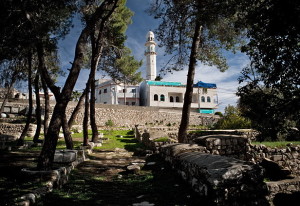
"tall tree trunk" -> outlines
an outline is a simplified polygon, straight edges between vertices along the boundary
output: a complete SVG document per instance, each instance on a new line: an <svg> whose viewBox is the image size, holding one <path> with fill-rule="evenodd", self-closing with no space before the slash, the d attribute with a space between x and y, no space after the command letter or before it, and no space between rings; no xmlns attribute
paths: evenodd
<svg viewBox="0 0 300 206"><path fill-rule="evenodd" d="M0 110L0 114L3 113L4 109L5 106L8 100L9 96L10 93L12 88L13 88L14 82L15 84L17 72L14 72L13 76L12 74L12 79L10 83L8 89L7 87L7 91L3 100ZM0 117L1 119L1 114Z"/></svg>
<svg viewBox="0 0 300 206"><path fill-rule="evenodd" d="M64 114L62 124L63 131L66 145L67 150L68 149L73 149L73 142L70 129L69 128L67 119L66 114Z"/></svg>
<svg viewBox="0 0 300 206"><path fill-rule="evenodd" d="M182 112L182 116L179 130L178 135L178 140L181 144L182 143L187 139L187 130L189 125L190 109L192 101L193 89L194 78L195 72L195 68L197 59L196 58L200 43L201 28L202 28L200 21L198 21L200 20L196 21L195 29L191 51L189 63L189 66L187 78L186 93L185 91L184 102Z"/></svg>
<svg viewBox="0 0 300 206"><path fill-rule="evenodd" d="M83 146L87 146L88 144L88 128L89 112L89 93L90 85L90 81L88 81L86 85L86 89L84 90L86 90L85 103L85 109L83 123Z"/></svg>
<svg viewBox="0 0 300 206"><path fill-rule="evenodd" d="M35 134L33 140L34 143L37 143L40 135L42 122L41 117L41 105L39 93L39 74L37 73L34 81L34 85L36 98L36 111L35 109L36 121L37 125Z"/></svg>
<svg viewBox="0 0 300 206"><path fill-rule="evenodd" d="M95 103L96 99L95 94L95 75L99 60L102 50L102 45L101 48L97 48L96 56L94 57L91 68L90 79L91 96L90 101L90 122L92 130L92 142L97 142L99 134L96 122L96 118Z"/></svg>
<svg viewBox="0 0 300 206"><path fill-rule="evenodd" d="M33 53L29 52L28 57L28 83L29 103L29 108L28 112L25 126L19 139L17 143L17 145L22 145L24 144L24 140L29 128L32 116L33 103L32 98L32 86L31 81L32 69L32 54Z"/></svg>
<svg viewBox="0 0 300 206"><path fill-rule="evenodd" d="M101 24L105 24L107 20L115 10L117 6L118 0L104 0L100 7L97 8L95 12L90 21L81 33L76 45L74 60L69 74L67 78L64 87L60 93L60 88L56 87L50 77L44 65L41 66L43 78L44 78L48 86L54 94L57 102L54 108L53 113L45 139L43 147L38 160L37 168L41 170L48 170L52 168L53 161L58 138L59 132L66 109L67 105L71 98L72 92L78 78L83 60L84 55L86 51L86 47L90 33L90 29L95 26L95 24L102 18ZM41 52L41 47L40 49L38 45L38 52L39 62L43 63ZM104 13L111 5L112 7L106 15Z"/></svg>
<svg viewBox="0 0 300 206"><path fill-rule="evenodd" d="M71 129L74 123L76 118L82 107L84 103L84 100L86 95L86 91L85 89L80 97L78 102L74 110L73 111L69 120L68 123L69 128Z"/></svg>
<svg viewBox="0 0 300 206"><path fill-rule="evenodd" d="M44 137L47 133L49 122L50 105L50 100L49 95L48 88L45 81L41 75L41 80L44 93L45 98L44 107L44 123L43 121L44 129Z"/></svg>

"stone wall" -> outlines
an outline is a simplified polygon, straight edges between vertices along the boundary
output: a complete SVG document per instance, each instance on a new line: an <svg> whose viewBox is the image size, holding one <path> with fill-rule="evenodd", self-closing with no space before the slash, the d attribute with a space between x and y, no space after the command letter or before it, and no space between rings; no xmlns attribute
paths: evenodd
<svg viewBox="0 0 300 206"><path fill-rule="evenodd" d="M4 123L0 123L0 135L5 134L21 134L25 126L25 124L12 124ZM36 129L36 125L32 124L30 124L27 135L33 137L34 134Z"/></svg>
<svg viewBox="0 0 300 206"><path fill-rule="evenodd" d="M160 147L160 153L164 158L168 162L175 168L177 172L185 181L189 183L194 190L196 192L202 196L207 197L211 200L214 205L240 205L238 206L247 205L269 205L266 199L265 195L267 195L267 188L263 180L263 173L261 168L257 165L243 161L228 157L217 155L208 154L206 148L197 145L187 144L171 144Z"/></svg>
<svg viewBox="0 0 300 206"><path fill-rule="evenodd" d="M281 149L275 148L266 147L265 145L253 145L249 144L249 150L247 151L248 159L254 162L260 162L264 159L266 158L276 163L284 169L285 169L290 171L292 175L300 177L300 147L299 145L293 146L295 145L290 144L285 148Z"/></svg>
<svg viewBox="0 0 300 206"><path fill-rule="evenodd" d="M231 202L249 198L244 192L258 192L252 191L255 186L254 181L258 181L259 186L258 191L265 195L265 199L263 196L258 197L262 202L257 202L258 205L265 204L265 200L269 201L270 205L278 205L276 202L285 200L281 197L296 198L298 202L300 199L296 193L300 191L299 162L299 150L300 146L288 145L286 149L269 148L263 145L251 145L250 140L244 136L223 134L203 136L197 137L192 140L198 144L171 144L163 143L158 144L153 141L157 138L165 136L171 137L174 131L163 128L156 128L148 129L137 127L135 129L136 138L155 150L159 150L164 159L172 164L173 168L188 182L192 185L196 192L202 194L208 194L209 188L214 188L210 190L210 194L218 196L213 198L215 202L221 201L225 204L217 203L223 205L244 205L241 203ZM258 176L254 175L252 181L249 188L247 180L243 186L239 185L244 179L236 179L237 183L224 181L230 184L232 193L237 195L237 200L232 197L228 199L223 190L229 191L224 185L219 186L214 184L214 181L219 181L217 178L213 180L205 182L206 178L213 177L212 171L217 173L228 169L229 173L235 173L233 168L223 168L223 162L227 160L238 167L239 164L252 165L256 165L255 167L263 168L263 173ZM217 166L211 171L207 171L211 167L212 164ZM250 201L248 205L255 205L256 203ZM201 167L197 163L195 166L195 161L200 161ZM262 178L265 178L266 182L262 183ZM205 158L200 154L206 154ZM215 158L209 159L212 155ZM200 181L198 178L204 178Z"/></svg>
<svg viewBox="0 0 300 206"><path fill-rule="evenodd" d="M181 110L177 109L170 108L148 107L134 106L116 105L96 104L96 122L98 126L104 126L107 121L112 120L116 126L123 126L131 128L135 125L162 126L178 126L181 120ZM205 114L201 114L192 111L190 117L190 125L210 125L214 123L218 120L219 116L215 115ZM23 101L12 101L7 104L7 109L12 108L20 108L17 110L24 110L24 106L27 106L27 103ZM66 113L68 118L70 116L77 103L78 102L69 102ZM81 124L83 120L83 114L84 116L83 109L78 115L76 120L77 124ZM52 100L51 105L51 111L54 107L54 103Z"/></svg>
<svg viewBox="0 0 300 206"><path fill-rule="evenodd" d="M267 198L268 200L271 204L271 206L275 205L287 205L288 202L288 205L299 205L300 197L299 198L300 186L300 178L295 178L293 179L288 179L277 181L266 182L268 189L268 194ZM289 204L292 203L294 204Z"/></svg>
<svg viewBox="0 0 300 206"><path fill-rule="evenodd" d="M194 138L194 143L195 143L199 145L204 146L211 152L209 153L220 155L232 157L243 160L247 160L246 156L248 145L248 139L243 137L244 136L220 134L218 135L214 135L202 136L195 139Z"/></svg>
<svg viewBox="0 0 300 206"><path fill-rule="evenodd" d="M258 133L257 131L250 129L239 129L237 130L199 130L191 131L188 135L187 139L187 143L194 143L194 139L195 139L202 136L213 135L236 135L241 136L248 139L253 140L255 139Z"/></svg>

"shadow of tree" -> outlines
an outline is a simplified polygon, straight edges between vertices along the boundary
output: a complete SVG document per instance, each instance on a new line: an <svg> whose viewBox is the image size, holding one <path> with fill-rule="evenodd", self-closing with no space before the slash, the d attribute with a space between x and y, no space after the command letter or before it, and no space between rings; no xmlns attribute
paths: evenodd
<svg viewBox="0 0 300 206"><path fill-rule="evenodd" d="M72 174L69 182L61 190L56 190L52 193L47 194L38 205L49 206L56 202L57 205L72 206L78 205L83 206L87 205L91 206L98 205L132 205L135 203L148 202L157 205L212 205L207 200L199 198L171 169L169 165L167 165L157 156L153 156L146 161L149 162L156 162L153 165L145 167L137 174L118 175L110 177L106 176L101 176L103 173L96 174L94 170L86 171L81 168L76 169Z"/></svg>
<svg viewBox="0 0 300 206"><path fill-rule="evenodd" d="M298 206L300 202L300 192L295 192L291 194L289 194L279 193L274 196L273 202L274 206L284 206L288 205L291 206Z"/></svg>

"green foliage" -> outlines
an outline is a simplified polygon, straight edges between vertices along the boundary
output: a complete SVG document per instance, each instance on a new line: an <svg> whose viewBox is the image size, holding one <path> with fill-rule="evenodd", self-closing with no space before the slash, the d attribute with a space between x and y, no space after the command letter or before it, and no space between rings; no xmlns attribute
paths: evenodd
<svg viewBox="0 0 300 206"><path fill-rule="evenodd" d="M113 150L117 148L128 149L126 150L132 151L136 151L137 148L144 148L144 146L135 139L133 134L131 130L117 130L111 131L103 130L105 131L100 131L104 133L104 136L108 138L109 139L105 141L101 147L98 147L94 149L109 150ZM124 137L119 137L122 136Z"/></svg>
<svg viewBox="0 0 300 206"><path fill-rule="evenodd" d="M75 0L47 0L41 1L35 0L29 1L25 3L19 0L15 1L4 0L0 2L0 26L2 29L0 33L0 61L3 59L10 59L17 56L30 48L34 47L38 39L42 39L48 43L46 43L48 48L55 46L56 40L62 37L68 33L71 23L71 16L75 8Z"/></svg>
<svg viewBox="0 0 300 206"><path fill-rule="evenodd" d="M217 116L223 117L223 116L222 112L215 112L215 115L219 115Z"/></svg>
<svg viewBox="0 0 300 206"><path fill-rule="evenodd" d="M242 42L240 38L240 30L236 29L233 24L236 20L236 5L234 1L222 1L217 4L213 1L208 1L186 0L182 1L158 0L153 3L148 11L155 18L159 18L161 22L158 29L155 31L157 39L160 41L160 46L165 47L166 52L172 55L172 59L170 59L169 63L166 67L167 71L176 70L181 70L188 65L190 52L192 47L193 37L195 32L196 24L200 23L201 27L200 42L200 47L197 53L197 58L202 63L215 66L222 71L226 70L228 67L225 57L223 57L221 50L230 50L235 51L238 44Z"/></svg>
<svg viewBox="0 0 300 206"><path fill-rule="evenodd" d="M225 108L225 112L223 118L218 121L214 126L215 129L244 129L251 128L251 122L247 119L241 116L241 114L238 108L230 105L229 105Z"/></svg>
<svg viewBox="0 0 300 206"><path fill-rule="evenodd" d="M114 126L114 122L110 119L109 120L105 122L105 126L112 127Z"/></svg>
<svg viewBox="0 0 300 206"><path fill-rule="evenodd" d="M74 91L72 91L72 98L71 96L72 100L73 101L79 101L79 99L82 94L82 93L76 90Z"/></svg>
<svg viewBox="0 0 300 206"><path fill-rule="evenodd" d="M259 1L253 0L245 0L243 1L238 1L238 5L242 8L239 14L239 22L242 27L246 27L248 42L241 50L250 57L250 64L242 70L242 75L239 79L240 82L247 82L247 84L239 89L239 95L244 98L243 104L245 104L248 111L245 111L245 115L252 119L256 126L260 131L262 135L262 139L266 138L277 139L280 134L284 134L287 127L288 121L293 121L298 129L300 128L300 69L299 71L300 49L300 17L299 13L300 9L300 2L292 0L282 1L284 0L263 0Z"/></svg>
<svg viewBox="0 0 300 206"><path fill-rule="evenodd" d="M244 117L251 119L253 128L260 132L258 139L260 141L267 139L276 140L280 138L286 139L287 135L291 128L296 127L297 123L293 119L292 115L287 115L288 112L294 112L293 108L290 108L286 105L290 103L284 99L284 95L277 90L269 88L259 89L252 89L248 86L239 89L238 95L240 96L239 108L241 108L241 112ZM288 111L290 109L293 111Z"/></svg>
<svg viewBox="0 0 300 206"><path fill-rule="evenodd" d="M156 139L152 140L155 142L165 142L169 141L169 137L161 137Z"/></svg>
<svg viewBox="0 0 300 206"><path fill-rule="evenodd" d="M261 142L252 142L252 144L257 145L262 145L260 144L267 146L267 147L276 148L274 147L279 148L286 148L288 144L299 145L300 145L300 141L265 141Z"/></svg>

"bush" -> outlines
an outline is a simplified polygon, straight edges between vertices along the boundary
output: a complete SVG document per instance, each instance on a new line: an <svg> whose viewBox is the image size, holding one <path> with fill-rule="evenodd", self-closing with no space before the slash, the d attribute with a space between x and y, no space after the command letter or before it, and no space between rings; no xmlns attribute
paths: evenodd
<svg viewBox="0 0 300 206"><path fill-rule="evenodd" d="M106 122L105 121L105 126L112 127L114 126L114 122L110 119Z"/></svg>
<svg viewBox="0 0 300 206"><path fill-rule="evenodd" d="M223 114L220 112L215 112L215 115L217 115L221 117L223 117Z"/></svg>
<svg viewBox="0 0 300 206"><path fill-rule="evenodd" d="M225 108L225 113L222 119L221 119L214 125L214 129L247 129L251 128L251 121L241 116L239 109L233 106L229 105Z"/></svg>

